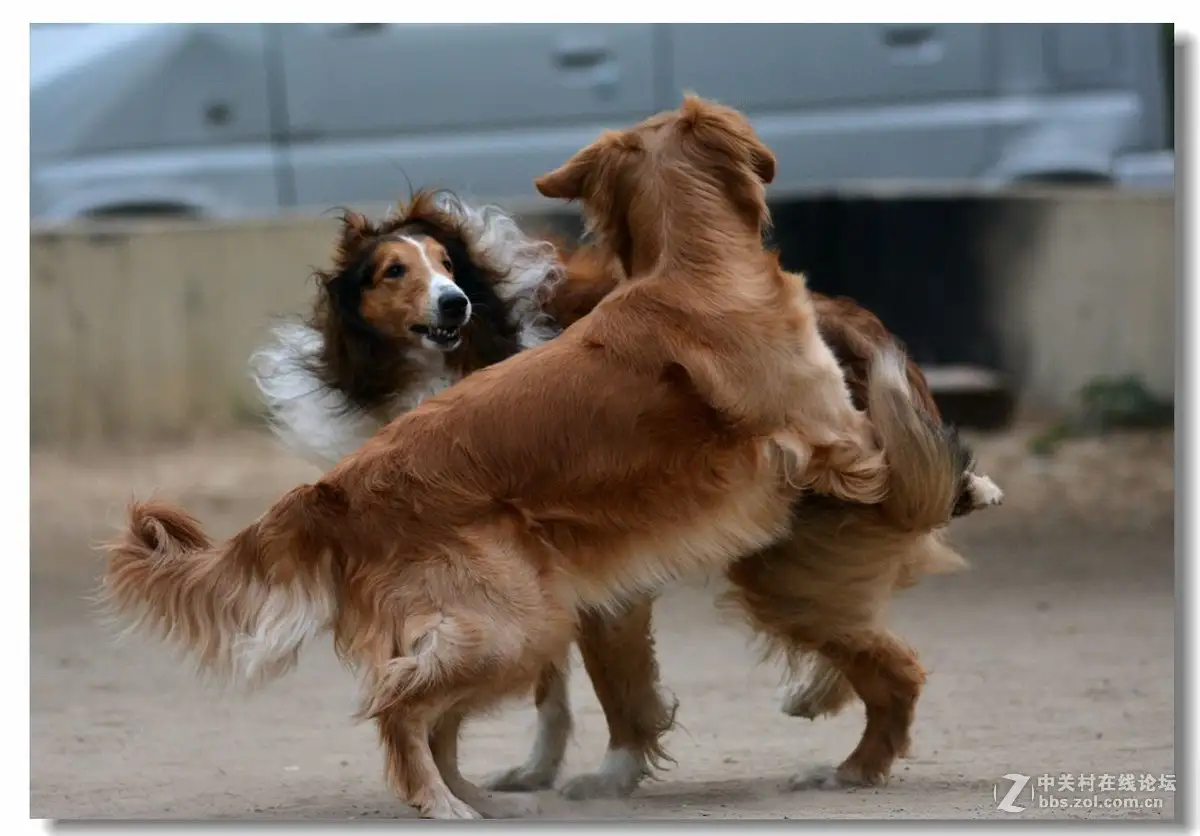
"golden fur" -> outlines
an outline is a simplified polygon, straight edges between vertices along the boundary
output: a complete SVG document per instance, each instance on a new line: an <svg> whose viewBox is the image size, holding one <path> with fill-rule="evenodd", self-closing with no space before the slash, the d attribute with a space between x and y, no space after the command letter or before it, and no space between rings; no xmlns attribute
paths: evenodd
<svg viewBox="0 0 1200 836"><path fill-rule="evenodd" d="M900 520L859 514L857 509L798 507L807 520L790 542L773 550L795 570L789 575L776 571L767 580L782 584L769 599L757 598L748 619L756 629L766 616L768 599L782 614L792 612L790 585L800 587L822 565L872 567L884 578L892 576L896 563L906 568L895 575L897 587L909 585L925 572L952 568L958 559L926 536L948 523L944 485L957 474L958 492L950 516L959 516L1000 500L990 480L972 473L969 454L942 425L940 414L919 366L905 357L905 373L913 395L911 407L926 416L897 447L902 455L909 449L925 449L924 455L906 457L907 464L892 480L893 497L925 502L925 510ZM570 797L628 794L649 770L667 760L661 737L673 724L675 704L659 695L657 667L652 649L650 599L645 597L616 618L600 610L582 613L580 643L584 662L609 722L610 750L599 772L576 776L563 787ZM854 403L878 423L867 402L872 359L900 345L875 316L850 300L812 293L820 334L833 351L847 380ZM535 692L539 716L538 735L527 762L491 776L489 786L501 790L542 789L555 783L572 726L565 669L554 667L545 671ZM564 327L576 322L619 285L623 268L602 245L571 249L558 244L566 275L560 282L555 266L547 261L538 268L551 286L541 288L542 310ZM854 698L854 691L844 676L821 657L764 631L767 649L782 651L798 674L809 668L809 677L796 677L785 700L786 713L811 718L840 710ZM424 191L398 208L398 218L441 239L452 252L467 253L486 227L469 232ZM393 381L396 390L382 389L400 413L427 381L388 375L389 364L373 369L370 362L378 356L403 358L414 350L399 340L400 352L359 355L356 368L340 370L346 381L331 380L331 390L352 396L355 380ZM495 281L506 274L494 258L481 260L491 268L476 267L473 255L461 258L455 276L467 276L463 288L484 313L504 307L488 304L471 271ZM511 354L520 347L504 342L505 317L472 318L463 336L481 345L507 345ZM383 225L364 235L355 231L359 251L376 256L372 244L395 233ZM327 331L338 332L345 306L333 306L325 295L319 298ZM474 351L471 362L457 367L463 375L502 358ZM746 568L760 563L748 560L738 575L746 585L754 582ZM349 261L340 247L335 262L342 271ZM888 596L877 596L876 608L881 615ZM929 549L946 560L921 558ZM474 211L460 204L458 216ZM854 536L846 536L845 526L854 526ZM862 591L860 582L849 593Z"/></svg>
<svg viewBox="0 0 1200 836"><path fill-rule="evenodd" d="M870 720L856 755L835 773L817 772L825 786L872 784L887 778L894 758L905 754L914 705L924 675L914 654L885 632L886 607L895 590L915 583L921 575L954 571L965 565L959 555L943 543L941 531L953 517L983 506L971 480L988 480L971 472L969 453L942 424L931 398L917 366L909 364L909 381L917 377L913 398L896 396L904 391L899 355L882 352L891 342L856 342L878 322L867 312L829 323L833 346L862 355L846 354L854 396L867 408L892 467L888 498L880 506L862 506L810 495L795 504L790 535L760 552L734 562L725 573L731 585L722 602L744 618L762 640L765 654L783 656L797 678L785 702L786 713L810 718L835 713L866 691L872 716L891 720ZM673 722L676 704L660 693L651 626L652 595L630 603L622 613L588 612L581 617L578 647L609 725L609 751L599 771L576 776L565 784L562 792L572 798L625 795L667 758L661 739ZM565 668L547 668L537 691L539 715L538 740L525 764L495 774L489 785L504 790L545 788L554 782L570 728ZM875 646L887 651L860 658L855 653ZM863 669L848 671L847 655ZM897 693L881 689L882 682L893 682ZM800 776L796 786L808 785L813 776ZM862 378L852 372L861 365Z"/></svg>
<svg viewBox="0 0 1200 836"><path fill-rule="evenodd" d="M797 679L785 701L786 713L811 718L837 712L864 693L869 720L859 747L836 771L822 770L796 778L796 787L874 784L887 778L894 758L906 754L914 707L925 675L914 653L881 627L891 595L927 574L955 571L966 563L943 542L941 531L953 518L1000 501L1001 493L988 478L974 474L969 452L943 422L923 374L874 315L848 300L812 295L820 330L842 365L856 405L867 410L893 468L888 500L873 507L813 496L796 504L791 535L759 553L735 562L726 573L733 587L723 598L764 640L764 652L785 657L796 675L809 668L807 681ZM617 614L590 610L581 616L579 647L609 725L609 751L599 772L578 776L563 787L570 798L628 794L649 771L667 758L660 738L673 725L675 705L660 694L651 627L652 596L646 595ZM634 267L625 229L608 229L596 226L600 243L566 256L567 277L547 303L547 310L565 326L582 316L619 284L622 271ZM538 740L527 762L494 775L489 785L504 790L545 788L554 782L570 729L565 668L551 667L544 671L536 693L539 711ZM871 378L889 378L893 385L870 385Z"/></svg>
<svg viewBox="0 0 1200 836"><path fill-rule="evenodd" d="M583 608L618 608L629 598L685 573L722 568L777 541L790 527L792 506L805 486L850 501L876 503L887 493L888 471L863 415L854 409L838 365L817 332L816 317L802 280L784 273L759 242L774 161L740 113L690 97L681 108L624 132L607 134L536 184L545 195L580 199L630 277L563 336L478 372L392 422L315 484L294 488L254 523L220 546L212 546L185 512L158 504L135 504L125 538L110 548L104 580L109 603L142 615L216 672L268 675L286 669L307 637L330 628L338 653L363 675L362 716L376 720L386 750L388 782L401 798L432 818L467 818L494 804L458 773L456 746L462 720L504 698L528 692L545 668L562 662Z"/></svg>
<svg viewBox="0 0 1200 836"><path fill-rule="evenodd" d="M975 474L969 452L944 425L923 373L876 317L852 301L812 294L820 330L842 367L856 406L865 409L891 462L889 493L883 504L867 506L814 495L795 503L790 535L758 553L734 562L725 573L731 585L722 602L747 621L763 641L764 654L783 656L797 677L783 706L788 714L811 718L840 711L858 695L867 703L868 723L858 748L837 770L820 770L795 778L795 787L875 784L887 778L894 759L907 753L914 706L925 676L915 654L882 627L893 591L915 584L922 575L956 571L966 563L943 541L942 530L953 518L1001 500L992 480ZM676 705L659 691L651 623L652 595L630 602L621 613L590 611L581 615L578 645L610 728L609 750L599 771L570 779L562 790L573 798L629 794L645 775L668 759L661 738L673 723ZM500 790L539 789L553 784L570 729L565 668L545 669L536 694L539 712L538 741L525 764L497 773L488 783ZM617 286L622 268L601 235L600 244L567 255L567 277L546 308L566 325Z"/></svg>

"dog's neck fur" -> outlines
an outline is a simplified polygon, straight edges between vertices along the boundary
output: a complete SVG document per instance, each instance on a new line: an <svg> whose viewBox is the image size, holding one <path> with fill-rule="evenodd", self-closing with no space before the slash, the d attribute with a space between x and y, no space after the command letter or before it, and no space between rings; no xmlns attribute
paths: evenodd
<svg viewBox="0 0 1200 836"><path fill-rule="evenodd" d="M474 314L464 333L463 345L450 354L401 345L372 330L356 309L340 310L325 292L318 298L311 321L285 323L274 330L272 342L260 348L251 358L252 375L262 395L271 427L289 449L324 469L359 447L382 426L476 370L552 338L559 330L541 308L551 289L562 279L563 269L553 245L525 237L511 216L494 207L474 207L445 194L437 196L437 211L455 227L452 237L472 266L470 273L456 276L473 303ZM436 223L417 220L418 231L438 233Z"/></svg>
<svg viewBox="0 0 1200 836"><path fill-rule="evenodd" d="M761 219L757 209L733 205L718 185L695 177L692 172L668 171L662 172L663 182L646 184L628 209L627 224L639 234L629 236L627 252L620 255L629 276L645 275L651 272L693 276L699 273L712 273L715 265L732 261L742 264L762 253ZM714 204L726 207L719 214L714 211Z"/></svg>
<svg viewBox="0 0 1200 836"><path fill-rule="evenodd" d="M328 303L323 297L312 325L321 335L321 349L311 358L311 372L326 387L341 392L349 409L365 412L377 411L386 407L399 391L410 387L411 381L444 371L445 359L434 351L420 349L406 352L384 335L368 328L353 334L333 321L338 314L320 309Z"/></svg>

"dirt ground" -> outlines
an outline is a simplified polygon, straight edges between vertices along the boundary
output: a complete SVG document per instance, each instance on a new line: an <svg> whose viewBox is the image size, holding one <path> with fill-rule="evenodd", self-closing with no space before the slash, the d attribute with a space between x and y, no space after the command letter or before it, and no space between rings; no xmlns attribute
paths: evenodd
<svg viewBox="0 0 1200 836"><path fill-rule="evenodd" d="M541 793L543 817L556 819L801 818L1175 818L1172 792L1097 792L1101 804L1111 798L1161 799L1161 806L1117 809L1088 806L1046 809L1023 793L1018 814L996 809L1009 787L1005 774L1056 775L1174 774L1174 597L1172 436L1159 434L1070 443L1048 462L1027 456L1027 430L976 440L983 466L1009 493L1005 506L955 525L952 536L974 564L971 572L930 580L898 599L892 622L919 650L931 674L915 726L915 750L883 789L788 791L787 779L798 771L841 760L853 747L862 724L860 709L815 723L779 713L779 668L757 664L745 632L720 618L712 605L715 585L682 586L668 593L657 610L657 630L665 684L681 699L680 726L667 741L678 764L625 801L568 802L553 792ZM267 436L248 435L163 449L84 456L35 452L32 458L31 815L59 819L387 819L414 815L383 786L382 757L370 727L350 725L355 685L326 646L313 648L295 673L254 696L226 694L200 686L165 648L137 638L117 646L84 601L99 566L88 545L109 535L130 496L154 493L183 503L222 536L251 521L283 490L315 473L282 453ZM464 772L477 777L523 759L534 732L532 705L517 704L467 728L464 738ZM606 740L603 719L580 664L571 685L578 724L563 776L598 766ZM1071 803L1092 793L1060 792Z"/></svg>

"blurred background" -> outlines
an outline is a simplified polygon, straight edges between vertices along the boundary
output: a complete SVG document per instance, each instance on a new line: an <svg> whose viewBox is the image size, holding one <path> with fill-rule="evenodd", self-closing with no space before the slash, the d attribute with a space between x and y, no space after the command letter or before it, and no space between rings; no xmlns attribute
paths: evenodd
<svg viewBox="0 0 1200 836"><path fill-rule="evenodd" d="M778 158L778 178L769 191L782 258L824 292L850 295L874 311L907 343L958 420L971 425L1003 425L1021 399L1031 407L1065 408L1085 384L1100 376L1136 377L1147 395L1169 396L1173 383L1173 301L1174 43L1170 24L646 24L450 25L359 23L355 24L35 25L31 28L31 213L35 316L64 317L52 290L64 253L43 250L67 240L91 266L71 302L91 312L88 292L112 297L98 270L111 269L139 289L144 271L162 305L220 337L227 354L198 361L202 370L166 367L165 354L208 355L205 341L155 348L157 377L207 376L182 389L216 388L186 409L103 397L130 387L113 376L151 374L112 358L97 391L65 381L68 367L100 358L48 327L35 332L34 439L183 434L203 424L217 429L256 409L241 364L266 317L306 303L306 273L323 261L335 206L381 213L412 186L444 186L472 199L503 202L535 226L578 231L574 209L536 197L531 182L606 129L631 124L695 91L744 110ZM112 319L115 340L148 326ZM179 258L183 242L200 241L201 259ZM67 232L105 229L104 246ZM1122 300L1113 284L1126 285L1140 283L1136 300Z"/></svg>
<svg viewBox="0 0 1200 836"><path fill-rule="evenodd" d="M529 229L573 235L581 228L574 208L538 198L531 183L608 128L625 127L696 92L744 110L778 158L771 243L822 292L849 295L875 312L921 362L946 416L966 429L984 470L1007 492L1005 505L953 526L975 567L965 578L920 589L899 622L940 669L915 770L939 780L937 793L905 798L905 778L868 798L780 801L754 784L713 815L890 815L899 808L939 817L977 816L994 777L1012 771L1172 769L1173 439L1177 255L1174 181L1176 44L1171 24L320 24L32 25L30 31L31 407L34 815L240 815L270 796L267 814L341 816L391 810L370 738L343 746L333 660L320 661L299 697L284 688L257 708L213 708L162 650L114 650L79 601L97 569L88 545L109 536L127 498L154 493L188 507L222 537L251 520L284 490L317 474L282 451L265 430L245 363L276 317L303 311L312 303L311 271L328 264L339 206L379 215L412 188L439 186L511 208ZM774 678L680 598L659 622L668 681L690 710L742 717L747 769L767 774L793 757L768 694ZM502 752L480 757L480 770L523 756L529 722L485 725ZM603 748L603 727L581 674L574 679L588 761ZM645 803L657 815L692 815L705 804L669 782ZM231 728L240 728L263 746L205 754ZM851 711L825 734L848 752L861 718ZM676 736L674 746L700 760L716 738ZM345 786L349 768L358 797L329 800L328 786ZM275 753L300 765L275 782ZM703 762L721 777L743 756ZM712 663L688 664L699 648L714 648ZM763 712L741 716L756 688ZM180 725L177 706L201 719ZM203 772L218 759L230 773Z"/></svg>

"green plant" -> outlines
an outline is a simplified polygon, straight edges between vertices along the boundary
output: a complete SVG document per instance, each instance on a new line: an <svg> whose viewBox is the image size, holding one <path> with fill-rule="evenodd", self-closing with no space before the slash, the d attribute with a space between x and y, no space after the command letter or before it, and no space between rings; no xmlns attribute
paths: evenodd
<svg viewBox="0 0 1200 836"><path fill-rule="evenodd" d="M1142 429L1172 426L1174 421L1174 400L1157 396L1149 390L1137 375L1116 377L1100 377L1086 383L1077 394L1078 408L1061 421L1056 423L1031 439L1029 445L1030 453L1041 456L1051 456L1064 441L1070 438L1100 435L1123 429Z"/></svg>

